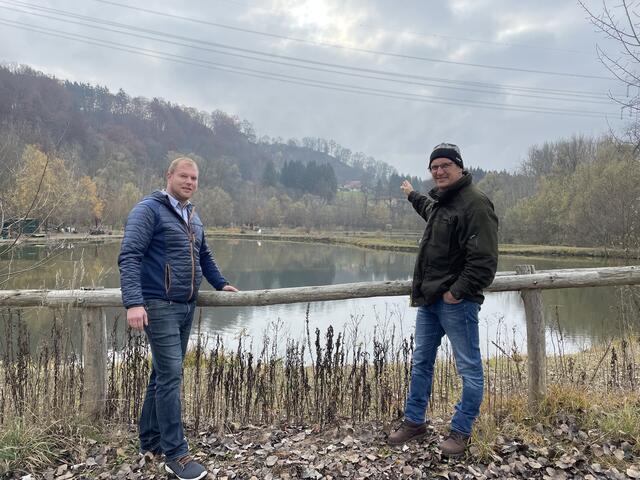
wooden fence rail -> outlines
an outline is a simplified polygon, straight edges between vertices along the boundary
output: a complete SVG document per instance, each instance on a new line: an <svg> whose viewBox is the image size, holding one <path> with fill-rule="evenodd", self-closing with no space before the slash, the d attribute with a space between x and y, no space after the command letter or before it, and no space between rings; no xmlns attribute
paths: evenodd
<svg viewBox="0 0 640 480"><path fill-rule="evenodd" d="M486 292L520 291L525 308L527 328L529 399L534 407L546 393L545 364L546 360L544 311L540 291L544 289L575 288L605 286L640 285L640 266L633 266L535 271L534 265L521 265L516 268L516 272L500 272ZM92 416L101 416L106 392L107 341L105 307L121 307L121 294L118 288L83 288L75 290L0 290L0 307L46 307L53 308L70 307L82 309L83 325L83 360L85 376L83 396L84 412ZM228 306L261 306L278 304L301 303L382 296L404 296L410 293L410 281L384 281L247 291L235 293L210 291L201 291L198 298L198 306L205 307Z"/></svg>

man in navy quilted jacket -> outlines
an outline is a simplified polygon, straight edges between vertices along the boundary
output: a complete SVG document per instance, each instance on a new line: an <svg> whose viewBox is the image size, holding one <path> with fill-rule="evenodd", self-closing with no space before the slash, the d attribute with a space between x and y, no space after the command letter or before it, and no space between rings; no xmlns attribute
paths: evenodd
<svg viewBox="0 0 640 480"><path fill-rule="evenodd" d="M216 290L238 292L222 275L206 242L203 225L190 201L198 186L198 167L191 158L182 157L173 161L168 169L166 190L157 191L146 197L132 209L127 220L118 263L120 269L123 304L127 310L127 320L132 329L145 330L152 352L152 369L139 423L140 454L165 455L165 469L183 480L200 479L207 474L206 469L190 457L182 425L180 391L182 376L182 365L189 338L198 290L203 275Z"/></svg>

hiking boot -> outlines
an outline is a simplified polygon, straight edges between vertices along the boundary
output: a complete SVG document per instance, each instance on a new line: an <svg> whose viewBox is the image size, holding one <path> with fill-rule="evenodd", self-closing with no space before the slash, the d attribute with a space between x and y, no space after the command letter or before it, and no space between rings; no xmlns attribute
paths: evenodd
<svg viewBox="0 0 640 480"><path fill-rule="evenodd" d="M190 455L185 455L175 460L165 462L165 470L170 473L174 474L179 480L199 480L208 474L205 468L194 460Z"/></svg>
<svg viewBox="0 0 640 480"><path fill-rule="evenodd" d="M462 455L465 451L469 442L469 436L455 431L451 430L449 436L443 441L438 446L444 456L449 457L457 457Z"/></svg>
<svg viewBox="0 0 640 480"><path fill-rule="evenodd" d="M400 426L388 436L388 444L393 445L400 445L412 440L424 437L427 433L427 426L426 422L419 424L414 423L406 419L404 419Z"/></svg>

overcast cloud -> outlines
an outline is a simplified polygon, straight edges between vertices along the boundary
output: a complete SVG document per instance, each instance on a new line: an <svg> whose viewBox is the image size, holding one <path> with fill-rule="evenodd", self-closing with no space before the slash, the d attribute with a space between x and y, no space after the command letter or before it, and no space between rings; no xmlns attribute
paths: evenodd
<svg viewBox="0 0 640 480"><path fill-rule="evenodd" d="M116 92L120 87L133 96L158 97L206 111L220 109L253 123L257 134L287 139L317 136L332 139L351 150L363 152L396 167L401 172L424 176L426 153L441 140L460 144L466 164L491 169L515 169L532 145L576 134L599 135L622 127L619 108L605 96L610 91L625 91L597 60L595 44L606 45L574 0L540 0L533 2L498 0L406 1L356 0L213 0L206 2L150 2L81 0L29 1L0 0L0 60L28 65L60 78L103 85ZM549 114L549 109L573 110L571 115ZM86 42L112 42L111 48ZM273 78L284 75L290 84ZM85 43L77 41L77 35L85 36ZM546 112L517 111L513 108ZM597 12L599 2L591 2Z"/></svg>

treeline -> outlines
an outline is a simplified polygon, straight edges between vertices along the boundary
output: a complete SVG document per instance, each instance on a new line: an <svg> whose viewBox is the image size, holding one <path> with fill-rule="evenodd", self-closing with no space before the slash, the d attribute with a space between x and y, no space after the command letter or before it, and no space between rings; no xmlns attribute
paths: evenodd
<svg viewBox="0 0 640 480"><path fill-rule="evenodd" d="M633 249L640 248L640 159L636 147L611 137L605 137L597 139L575 136L571 138L532 147L517 173L499 172L489 172L479 185L493 200L501 222L501 241L507 243L543 244L583 246L598 246Z"/></svg>

